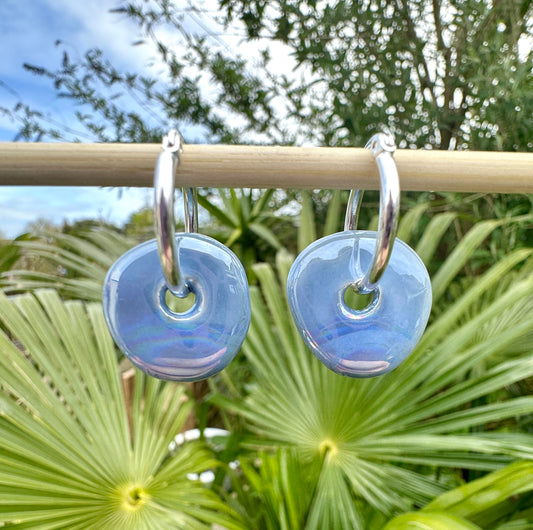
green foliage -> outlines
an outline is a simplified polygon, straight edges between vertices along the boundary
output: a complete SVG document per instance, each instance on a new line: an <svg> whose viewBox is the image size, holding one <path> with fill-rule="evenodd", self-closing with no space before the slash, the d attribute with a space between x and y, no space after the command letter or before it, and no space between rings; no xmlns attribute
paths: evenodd
<svg viewBox="0 0 533 530"><path fill-rule="evenodd" d="M300 252L319 237L324 237L340 230L341 207L343 206L342 198L343 192L339 190L325 191L313 193L305 190L299 193L299 197L301 205L301 210L298 217L297 251ZM289 245L285 248L291 248Z"/></svg>
<svg viewBox="0 0 533 530"><path fill-rule="evenodd" d="M25 259L25 263L20 261L11 264L16 267L0 275L0 284L7 293L25 292L41 288L55 288L63 296L91 301L100 301L105 277L109 268L121 255L134 245L134 241L121 235L115 230L103 228L83 231L76 236L62 233L60 231L44 233L37 237L23 237L12 244ZM36 260L38 267L31 266Z"/></svg>
<svg viewBox="0 0 533 530"><path fill-rule="evenodd" d="M17 245L10 241L4 241L0 243L0 272L9 271L13 266L20 258L20 249Z"/></svg>
<svg viewBox="0 0 533 530"><path fill-rule="evenodd" d="M322 102L313 100L315 120L331 126L321 129L326 144L362 145L377 130L386 127L407 145L420 147L428 144L442 148L457 146L479 149L532 149L526 118L532 114L531 49L525 50L523 59L519 57L518 43L522 36L531 32L531 4L528 0L448 2L421 0L407 2L343 1L334 3L307 1L220 0L220 5L227 10L227 20L243 22L249 39L267 38L285 43L299 65L307 67L320 83L292 96L294 108L308 108L302 101L314 92L323 96Z"/></svg>
<svg viewBox="0 0 533 530"><path fill-rule="evenodd" d="M316 472L303 466L295 451L278 450L274 453L260 452L260 466L256 467L246 460L241 463L242 471L254 493L258 495L261 504L264 508L260 512L256 511L252 503L249 514L253 527L269 529L288 528L304 528L308 510L316 485Z"/></svg>
<svg viewBox="0 0 533 530"><path fill-rule="evenodd" d="M425 530L481 530L480 527L462 518L447 513L437 512L418 512L418 513L399 516L386 526L384 530L405 530L422 528Z"/></svg>
<svg viewBox="0 0 533 530"><path fill-rule="evenodd" d="M198 194L198 204L207 210L216 224L216 235L224 244L235 252L247 271L249 271L252 264L264 260L276 250L281 249L281 243L272 229L268 227L269 222L276 220L271 209L273 196L276 190L258 190L242 189L238 191L234 190L219 189L210 191L206 194ZM257 194L257 199L253 196Z"/></svg>
<svg viewBox="0 0 533 530"><path fill-rule="evenodd" d="M286 203L297 197L302 206L297 237L290 238L270 212L282 205L271 189L256 198L251 190L211 192L201 199L224 242L234 248L259 281L251 290L253 321L240 358L209 384L210 395L194 404L181 387L136 375L131 405L123 398L115 351L97 303L62 302L53 290L0 298L0 409L0 521L13 528L209 528L216 523L228 528L303 529L453 528L524 529L531 527L531 482L533 398L525 390L533 375L533 254L531 238L531 197L455 195L408 198L409 207L399 227L399 236L413 245L431 271L435 301L431 324L410 359L392 373L379 379L353 380L333 375L308 352L289 317L284 285L292 259L281 247L295 250L338 229L343 192L287 194ZM123 1L115 11L137 22L144 46L151 46L166 69L157 79L118 71L97 48L74 60L66 50L56 71L26 64L27 69L50 80L60 95L78 104L79 132L50 123L45 113L22 104L1 111L20 123L19 138L40 140L46 137L106 141L158 142L168 123L201 126L190 130L204 141L360 145L383 127L396 135L401 147L533 150L530 138L532 53L526 46L519 57L519 42L531 34L531 2L522 0L316 2L220 0L219 22L229 31L245 31L244 42L260 50L255 63L208 31L193 33L185 23L188 14L176 1L158 0L151 2ZM3 290L11 295L52 286L62 297L98 302L108 266L146 233L135 226L150 221L146 210L127 227L129 238L107 228L79 233L50 232L38 238L24 238L0 249ZM215 417L232 431L218 462L203 443L187 443L173 455L167 448L194 406L202 425ZM207 469L218 469L213 489L187 477ZM292 73L271 52L281 48L295 61ZM165 42L170 29L177 45ZM238 460L238 468L221 465Z"/></svg>
<svg viewBox="0 0 533 530"><path fill-rule="evenodd" d="M136 212L132 213L124 227L124 231L125 235L136 240L136 241L141 242L153 238L154 234L154 214L152 206L146 206Z"/></svg>
<svg viewBox="0 0 533 530"><path fill-rule="evenodd" d="M251 289L252 323L243 349L255 377L243 395L229 399L215 393L210 401L245 419L251 432L244 447L259 449L282 448L274 457L263 452L258 469L243 463L243 470L257 498L254 505L248 497L239 506L257 526L268 528L376 528L368 522L424 504L461 479L454 470L463 469L463 473L495 470L517 458L533 459L532 437L522 434L516 420L533 412L531 396L509 397L504 388L533 375L533 359L530 346L533 336L533 280L530 274L532 249L520 249L505 258L476 279L442 315L436 317L412 355L398 369L381 378L362 380L343 379L327 370L306 349L291 321L287 319L288 307L283 288L292 259L284 253L277 256L278 280L269 264L254 266L260 287ZM473 229L472 234L442 266L445 273L435 276L436 303L459 269L481 242L483 230ZM297 476L305 476L306 495L297 484ZM499 283L504 275L510 279L501 291ZM516 273L516 265L529 259L529 263ZM485 230L494 229L494 224L487 221ZM505 422L505 432L494 429Z"/></svg>
<svg viewBox="0 0 533 530"><path fill-rule="evenodd" d="M283 249L276 258L278 278L270 264L252 266L259 284L251 288L252 322L243 350L245 359L238 359L219 377L209 380L210 395L199 394L195 409L200 423L222 421L231 434L227 447L219 455L224 462L239 461L239 470L219 468L216 484L227 507L225 511L237 527L274 529L329 528L372 529L384 526L389 518L425 505L450 488L518 459L533 459L533 443L523 429L533 411L533 399L524 392L510 391L533 374L532 342L533 338L533 249L525 247L512 250L472 275L466 266L498 229L531 224L531 215L478 222L454 244L454 250L443 261L438 254L444 237L451 247L449 231L459 214L447 210L422 223L431 203L419 203L404 216L398 230L404 240L413 241L432 273L436 310L429 328L411 357L390 375L371 380L353 380L332 374L307 351L289 317L284 285L292 259ZM80 302L60 303L55 294L38 292L37 298L26 295L3 301L4 326L32 357L11 346L22 362L34 359L14 374L32 369L63 398L62 371L50 371L45 363L52 348L59 367L83 375L76 356L81 354L87 364L103 355L80 345L74 339L91 336L109 349L106 329L79 332L99 309L93 305L87 318ZM81 235L52 234L49 240L19 241L19 248L67 272L43 279L17 272L8 288L15 292L51 284L68 297L100 299L102 281L111 262L133 243L128 238L106 229L97 229ZM462 513L443 513L441 506L408 515L419 522L439 520L445 526L474 524ZM483 511L483 521L505 523L523 511L518 499L515 511L504 511L501 504ZM303 206L300 229L317 237L311 201ZM40 341L28 344L29 318ZM85 385L70 381L72 400ZM9 308L26 304L20 316ZM43 323L38 309L47 316L51 323ZM136 500L142 490L128 489ZM190 488L193 495L210 490ZM49 502L59 510L62 505L56 499ZM143 408L131 412L143 418ZM240 207L242 198L235 195L235 205ZM97 403L92 414L102 414ZM200 511L202 522L211 517ZM211 459L206 467L220 466ZM146 436L144 423L138 436ZM339 205L332 204L337 218Z"/></svg>
<svg viewBox="0 0 533 530"><path fill-rule="evenodd" d="M169 445L191 411L192 402L186 398L183 386L166 384L136 372L129 411L124 399L114 346L106 327L100 305L61 301L55 292L49 290L9 298L0 294L0 311L2 327L8 332L0 332L0 361L2 376L0 387L0 437L2 441L0 456L0 521L11 528L99 528L103 529L208 528L215 521L229 528L238 528L234 515L210 490L187 476L218 466L203 444L187 443L173 455L169 453Z"/></svg>
<svg viewBox="0 0 533 530"><path fill-rule="evenodd" d="M528 530L533 524L533 511L530 505L531 495L524 497L523 493L530 492L533 488L533 462L516 462L474 481L442 494L427 505L420 512L404 514L390 521L383 530L400 530L410 528L418 528L423 523L428 530L482 528L486 530L501 529Z"/></svg>
<svg viewBox="0 0 533 530"><path fill-rule="evenodd" d="M113 11L134 21L140 30L135 46L149 46L164 69L158 78L136 72L120 72L96 47L75 60L65 46L62 63L55 71L33 65L25 65L30 72L50 79L59 95L76 103L79 132L48 123L50 119L42 109L35 110L20 101L11 109L0 110L20 124L19 139L86 138L102 141L157 142L169 123L200 126L187 136L196 136L210 142L312 143L326 145L363 145L374 132L385 129L397 136L401 147L466 148L488 150L532 150L529 119L533 111L531 66L533 55L527 39L532 33L530 0L408 1L386 2L377 0L328 2L306 1L220 0L216 16L193 3L186 9L177 1L161 0L147 2L123 0ZM235 46L239 33L245 46Z"/></svg>

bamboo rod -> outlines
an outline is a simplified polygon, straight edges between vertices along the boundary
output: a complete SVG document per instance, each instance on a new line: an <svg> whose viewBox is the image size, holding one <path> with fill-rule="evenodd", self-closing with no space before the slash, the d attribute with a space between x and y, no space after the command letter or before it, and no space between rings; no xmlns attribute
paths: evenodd
<svg viewBox="0 0 533 530"><path fill-rule="evenodd" d="M322 148L195 145L184 145L176 186L215 187L345 189L377 189L379 185L378 173L371 152L360 148ZM155 162L161 149L159 144L0 143L0 185L152 187ZM422 191L533 193L533 154L500 152L459 152L423 150L398 150L395 155L403 190Z"/></svg>

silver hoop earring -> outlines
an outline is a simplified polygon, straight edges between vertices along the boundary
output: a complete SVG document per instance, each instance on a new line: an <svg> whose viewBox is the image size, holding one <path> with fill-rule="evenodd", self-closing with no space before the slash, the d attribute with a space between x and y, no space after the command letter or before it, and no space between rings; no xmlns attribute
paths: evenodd
<svg viewBox="0 0 533 530"><path fill-rule="evenodd" d="M157 161L154 178L156 239L137 246L122 256L109 270L104 286L103 299L104 312L108 326L117 345L138 368L155 377L175 381L195 381L204 379L217 373L227 366L237 353L247 333L251 315L249 292L245 271L233 252L214 239L197 233L198 217L196 190L184 188L185 233L174 234L174 182L182 145L181 137L177 131L172 131L163 140L163 150ZM182 312L171 309L168 302L169 292L177 298L195 297L192 306Z"/></svg>
<svg viewBox="0 0 533 530"><path fill-rule="evenodd" d="M377 232L355 230L363 192L356 190L352 191L347 208L344 231L315 241L298 256L289 273L287 287L290 310L301 336L313 353L329 368L339 374L354 377L371 377L387 373L399 365L415 347L425 329L431 309L431 284L426 268L416 253L406 244L396 238L399 211L400 191L398 174L393 156L396 147L392 138L379 133L367 143L379 168L381 184L379 224ZM353 309L345 302L345 294L350 288L361 294L370 294L370 301L364 309Z"/></svg>

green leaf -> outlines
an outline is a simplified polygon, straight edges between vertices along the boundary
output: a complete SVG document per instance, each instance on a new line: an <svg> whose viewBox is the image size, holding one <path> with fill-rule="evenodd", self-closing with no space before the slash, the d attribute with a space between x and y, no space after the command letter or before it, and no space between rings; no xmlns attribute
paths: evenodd
<svg viewBox="0 0 533 530"><path fill-rule="evenodd" d="M2 272L10 270L20 257L20 249L17 245L12 242L8 242L10 243L5 243L0 246L0 272Z"/></svg>
<svg viewBox="0 0 533 530"><path fill-rule="evenodd" d="M209 214L219 221L222 225L234 228L238 224L234 217L230 215L220 208L216 206L206 197L201 194L198 194L198 203L209 212Z"/></svg>
<svg viewBox="0 0 533 530"><path fill-rule="evenodd" d="M533 462L516 462L504 468L441 495L426 506L423 511L442 510L469 519L480 513L506 501L512 497L533 490Z"/></svg>
<svg viewBox="0 0 533 530"><path fill-rule="evenodd" d="M339 224L341 217L341 202L342 194L341 190L334 190L331 195L331 198L329 202L328 207L325 223L322 236L326 236L338 232L340 227Z"/></svg>
<svg viewBox="0 0 533 530"><path fill-rule="evenodd" d="M244 189L240 189L240 206L241 218L240 220L242 225L245 226L250 219L252 204L251 190L247 190L246 193Z"/></svg>
<svg viewBox="0 0 533 530"><path fill-rule="evenodd" d="M429 512L423 512L403 514L390 521L382 530L406 530L410 529L417 530L481 530L480 527L458 516L443 512L433 511Z"/></svg>
<svg viewBox="0 0 533 530"><path fill-rule="evenodd" d="M229 199L225 200L226 208L231 207L231 210L239 221L240 226L243 226L245 224L243 222L245 218L244 216L244 212L242 208L243 204L241 200L242 198L242 191L241 189L240 198L235 189L231 188L229 190Z"/></svg>
<svg viewBox="0 0 533 530"><path fill-rule="evenodd" d="M241 462L242 470L246 478L250 483L264 508L263 521L256 521L256 527L289 529L304 528L306 519L318 476L317 471L299 459L296 453L290 450L277 450L273 455L262 451L259 456L260 464L257 468L247 461ZM250 514L251 517L258 514Z"/></svg>
<svg viewBox="0 0 533 530"><path fill-rule="evenodd" d="M511 218L500 220L489 220L481 222L472 227L466 235L461 240L437 272L432 279L433 298L435 302L441 297L447 287L458 272L472 256L473 252L490 233L496 228L508 223L514 223L528 219L533 219L533 216L525 216L518 218Z"/></svg>
<svg viewBox="0 0 533 530"><path fill-rule="evenodd" d="M225 244L226 246L231 248L242 236L242 232L241 228L235 228L231 233L229 237L226 239Z"/></svg>
<svg viewBox="0 0 533 530"><path fill-rule="evenodd" d="M275 235L270 229L259 223L251 222L249 225L249 229L253 232L259 237L271 245L274 249L278 250L281 248L281 244L278 239Z"/></svg>
<svg viewBox="0 0 533 530"><path fill-rule="evenodd" d="M187 475L210 469L219 465L204 445L187 443L172 453L168 449L192 409L192 403L186 396L184 387L136 374L133 383L133 401L125 402L114 346L107 330L100 305L76 301L62 302L54 291L47 290L9 298L0 293L0 318L4 331L0 331L0 412L0 437L3 441L0 456L0 523L21 528L207 528L216 521L228 528L240 528L235 514L207 488L190 480Z"/></svg>
<svg viewBox="0 0 533 530"><path fill-rule="evenodd" d="M453 221L457 218L457 214L454 212L446 212L441 214L434 216L429 223L415 248L418 255L427 266L430 262L434 255L439 243Z"/></svg>
<svg viewBox="0 0 533 530"><path fill-rule="evenodd" d="M405 213L401 219L398 226L397 237L403 241L409 243L412 235L415 231L419 224L422 216L427 210L429 207L429 202L425 202L415 206Z"/></svg>
<svg viewBox="0 0 533 530"><path fill-rule="evenodd" d="M270 202L272 198L276 191L275 189L267 189L265 190L260 190L261 194L259 198L253 206L250 216L252 219L256 219L265 214L265 213L270 207Z"/></svg>
<svg viewBox="0 0 533 530"><path fill-rule="evenodd" d="M529 461L518 461L492 473L444 493L425 506L420 512L401 515L392 520L385 526L384 530L391 530L402 528L417 528L421 524L425 524L424 528L454 528L453 523L456 518L464 524L471 524L473 528L495 528L494 523L503 519L509 519L509 524L498 525L497 528L511 528L527 529L530 524L531 520L528 510L521 511L519 501L520 495L533 489L533 463ZM451 521L446 521L443 517L449 517Z"/></svg>
<svg viewBox="0 0 533 530"><path fill-rule="evenodd" d="M298 251L300 252L317 239L314 219L312 195L306 191L302 191L301 198L302 207L299 218L298 237Z"/></svg>

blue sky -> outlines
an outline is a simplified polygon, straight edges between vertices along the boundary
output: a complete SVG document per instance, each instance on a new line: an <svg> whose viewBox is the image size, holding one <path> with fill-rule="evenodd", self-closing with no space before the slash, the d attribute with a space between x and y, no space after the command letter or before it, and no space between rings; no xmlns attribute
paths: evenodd
<svg viewBox="0 0 533 530"><path fill-rule="evenodd" d="M24 70L23 62L56 70L61 64L63 48L55 45L58 39L74 59L95 46L102 49L106 58L121 71L140 72L144 70L153 76L165 75L149 46L131 46L139 37L138 28L123 15L109 13L109 10L124 4L122 0L0 0L0 107L11 108L20 100L34 109L42 111L56 122L79 129L72 117L72 104L57 97L49 81ZM121 225L134 211L152 202L152 189L125 188L120 193L116 190L88 188L3 187L0 191L0 234L12 238L23 232L28 224L42 218L58 224L92 217ZM185 16L183 23L188 31L204 35L219 32L221 28L216 20L217 3L212 0L175 0ZM242 28L225 28L223 36L213 35L211 45L237 49L252 62L260 55L261 43L242 45ZM269 42L270 52L284 58L276 63L280 72L290 75L295 65L282 45ZM18 126L0 113L0 142L14 140ZM183 133L197 141L202 141L202 128L188 126ZM199 81L208 94L211 89L208 78ZM162 36L171 42L175 35L169 33ZM200 9L191 11L190 4Z"/></svg>
<svg viewBox="0 0 533 530"><path fill-rule="evenodd" d="M82 53L91 47L97 46L103 49L108 57L119 67L139 70L149 59L139 47L132 48L131 43L136 39L136 28L118 15L109 14L109 10L119 3L115 0L0 0L0 106L11 108L19 99L35 108L45 110L57 121L68 124L70 117L68 104L63 100L57 99L50 83L25 71L21 66L24 62L53 68L59 66L62 52L54 45L57 39L63 40L73 55ZM14 237L23 232L28 223L44 218L58 224L66 220L71 222L79 219L96 218L120 224L125 221L132 212L151 202L151 190L130 188L124 190L120 193L116 190L91 188L1 187L0 192L0 233L8 237ZM5 117L0 116L0 141L12 141L18 128Z"/></svg>

